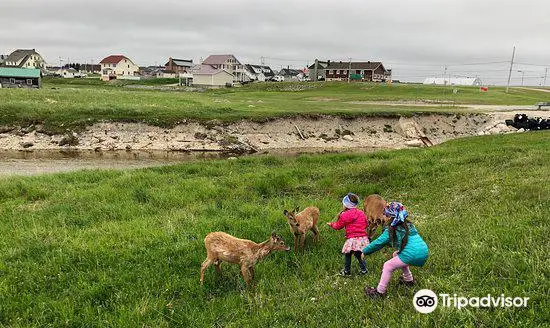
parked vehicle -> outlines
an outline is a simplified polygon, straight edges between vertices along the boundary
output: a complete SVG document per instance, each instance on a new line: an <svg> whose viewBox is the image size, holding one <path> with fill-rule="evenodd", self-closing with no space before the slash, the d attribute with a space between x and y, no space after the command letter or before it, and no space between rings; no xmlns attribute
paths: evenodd
<svg viewBox="0 0 550 328"><path fill-rule="evenodd" d="M272 80L276 82L283 82L284 80L284 76L279 75L275 75Z"/></svg>

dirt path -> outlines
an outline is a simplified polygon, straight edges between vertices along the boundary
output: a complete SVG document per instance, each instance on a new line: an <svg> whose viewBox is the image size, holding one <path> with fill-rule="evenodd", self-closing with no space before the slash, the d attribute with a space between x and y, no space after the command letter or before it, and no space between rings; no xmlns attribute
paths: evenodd
<svg viewBox="0 0 550 328"><path fill-rule="evenodd" d="M527 87L514 87L514 89L518 89L531 90L543 92L550 92L550 89L531 88Z"/></svg>
<svg viewBox="0 0 550 328"><path fill-rule="evenodd" d="M352 102L345 102L349 104L364 105L374 105L397 106L425 107L436 107L451 106L458 109L464 109L477 110L485 112L490 111L501 111L524 110L531 110L536 109L536 106L520 105L492 105L470 104L457 104L442 102L444 103L436 103L417 101L419 102L411 101L394 102L390 101L350 101Z"/></svg>

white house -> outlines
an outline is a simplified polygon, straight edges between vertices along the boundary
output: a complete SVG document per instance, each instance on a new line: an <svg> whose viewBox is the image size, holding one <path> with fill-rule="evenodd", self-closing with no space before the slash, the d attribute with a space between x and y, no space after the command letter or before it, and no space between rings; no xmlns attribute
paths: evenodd
<svg viewBox="0 0 550 328"><path fill-rule="evenodd" d="M114 79L131 79L135 78L139 79L139 67L132 62L129 58L123 55L110 55L102 60L100 63L101 67L101 80L108 81Z"/></svg>
<svg viewBox="0 0 550 328"><path fill-rule="evenodd" d="M17 49L4 59L2 66L9 67L30 68L34 68L43 69L45 66L45 62L41 55L34 50L36 49Z"/></svg>
<svg viewBox="0 0 550 328"><path fill-rule="evenodd" d="M423 84L428 85L447 85L468 86L482 86L482 81L478 78L470 78L450 77L431 77L424 80Z"/></svg>
<svg viewBox="0 0 550 328"><path fill-rule="evenodd" d="M264 82L272 79L275 75L271 68L269 66L259 65L254 65L248 64L244 66L245 70L244 71L245 74L250 80Z"/></svg>
<svg viewBox="0 0 550 328"><path fill-rule="evenodd" d="M202 63L204 65L209 65L216 69L224 70L234 76L234 81L239 82L247 80L246 76L244 73L244 68L242 64L238 61L234 55L229 54L227 55L211 55L205 59Z"/></svg>
<svg viewBox="0 0 550 328"><path fill-rule="evenodd" d="M192 84L196 86L201 86L220 87L232 84L234 79L234 75L223 69L218 69L213 67L209 65L197 65L189 69L189 73L193 76L192 80Z"/></svg>
<svg viewBox="0 0 550 328"><path fill-rule="evenodd" d="M86 75L79 72L73 68L63 68L58 70L55 73L60 76L64 78L80 78L85 76Z"/></svg>

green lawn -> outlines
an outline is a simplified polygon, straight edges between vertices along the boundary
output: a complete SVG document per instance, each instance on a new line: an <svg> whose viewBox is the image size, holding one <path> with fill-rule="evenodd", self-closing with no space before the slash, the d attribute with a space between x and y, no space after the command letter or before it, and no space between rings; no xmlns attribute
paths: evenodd
<svg viewBox="0 0 550 328"><path fill-rule="evenodd" d="M241 119L263 120L275 117L299 115L317 115L321 114L350 116L365 115L408 115L416 113L447 112L465 112L460 104L532 105L550 96L543 92L521 89L512 89L507 95L502 88L491 88L489 93L481 93L475 87L460 87L457 94L452 93L453 88L431 86L400 84L393 85L360 83L263 83L249 85L245 87L198 92L165 91L130 88L128 84L143 84L170 83L175 81L163 79L147 81L118 81L107 83L94 79L45 79L43 88L39 90L11 89L0 89L0 125L27 126L33 124L43 124L46 131L57 132L80 128L104 120L128 122L139 122L168 127L187 119L204 121L213 120L229 122ZM360 101L429 101L442 104L434 107L415 107L405 104L401 106L389 106L385 104L361 104Z"/></svg>
<svg viewBox="0 0 550 328"><path fill-rule="evenodd" d="M33 177L12 177L0 181L0 326L9 327L347 327L547 327L549 322L550 226L547 216L550 205L550 132L527 133L459 139L431 148L356 154L311 155L294 158L258 157L190 163L174 166L130 171L90 171ZM377 192L387 199L398 199L409 207L414 222L430 247L430 257L424 268L412 268L420 288L465 296L500 295L530 297L528 309L467 309L439 308L429 316L417 313L411 304L415 290L397 285L397 274L390 284L388 298L379 300L364 299L362 287L377 284L382 264L389 256L381 251L367 258L368 275L346 279L336 276L343 262L340 252L344 233L331 231L324 225L341 209L340 198L349 190L364 195ZM262 241L275 229L288 243L293 240L282 213L283 209L314 204L321 209L321 244L314 245L308 237L304 256L281 252L271 255L256 266L256 290L246 290L237 266L223 265L223 278L217 278L213 269L208 270L204 287L199 286L199 267L205 256L203 238L208 232L222 230L239 237Z"/></svg>

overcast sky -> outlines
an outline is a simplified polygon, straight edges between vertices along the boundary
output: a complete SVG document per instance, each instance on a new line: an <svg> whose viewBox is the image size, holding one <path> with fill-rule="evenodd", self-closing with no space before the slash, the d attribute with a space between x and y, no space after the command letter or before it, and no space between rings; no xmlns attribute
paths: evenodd
<svg viewBox="0 0 550 328"><path fill-rule="evenodd" d="M289 66L299 68L312 63L315 58L338 60L378 60L393 69L394 78L405 80L421 80L425 77L444 74L444 65L448 65L447 74L478 76L490 83L504 83L507 77L512 49L516 45L516 61L522 63L514 67L513 82L520 84L523 69L526 84L537 85L542 82L545 67L550 67L550 0L345 0L341 1L309 0L28 0L0 0L0 14L3 30L0 34L0 53L8 54L16 48L35 48L51 64L59 64L59 58L73 62L98 62L109 54L125 54L140 66L164 64L169 56L176 58L190 58L197 62L211 54L233 53L243 63L260 63L262 57L274 69ZM476 65L463 64L491 63Z"/></svg>

